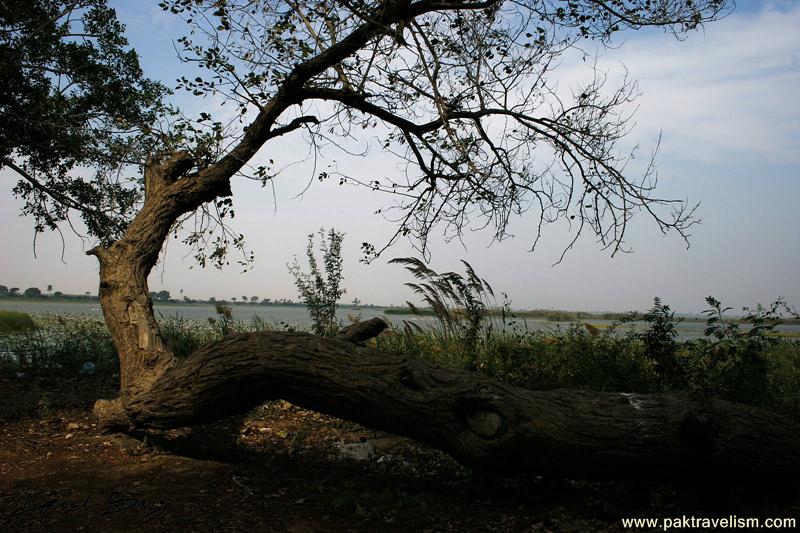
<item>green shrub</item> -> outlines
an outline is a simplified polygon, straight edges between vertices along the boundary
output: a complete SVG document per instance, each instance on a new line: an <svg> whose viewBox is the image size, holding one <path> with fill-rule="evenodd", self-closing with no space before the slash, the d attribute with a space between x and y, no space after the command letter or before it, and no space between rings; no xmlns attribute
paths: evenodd
<svg viewBox="0 0 800 533"><path fill-rule="evenodd" d="M22 312L4 310L0 310L0 335L6 335L18 333L23 333L33 331L36 329L36 325L33 319L29 314Z"/></svg>
<svg viewBox="0 0 800 533"><path fill-rule="evenodd" d="M652 362L656 375L664 388L678 388L686 383L686 370L682 360L676 355L679 344L676 340L678 336L676 325L681 321L675 319L674 314L668 305L663 304L659 298L655 296L653 306L642 318L647 323L647 328L642 332L634 335L643 342L646 355Z"/></svg>
<svg viewBox="0 0 800 533"><path fill-rule="evenodd" d="M321 239L321 245L323 267L321 272L314 251L314 234L308 235L306 254L310 272L304 272L296 258L292 264L287 265L302 299L312 317L314 333L318 335L333 335L338 331L339 325L336 320L336 312L338 301L346 291L341 285L343 280L341 247L344 235L332 228L326 233L323 227L319 232Z"/></svg>
<svg viewBox="0 0 800 533"><path fill-rule="evenodd" d="M800 342L795 341L782 341L775 344L768 354L767 359L768 392L767 397L767 406L779 411L792 415L800 420Z"/></svg>

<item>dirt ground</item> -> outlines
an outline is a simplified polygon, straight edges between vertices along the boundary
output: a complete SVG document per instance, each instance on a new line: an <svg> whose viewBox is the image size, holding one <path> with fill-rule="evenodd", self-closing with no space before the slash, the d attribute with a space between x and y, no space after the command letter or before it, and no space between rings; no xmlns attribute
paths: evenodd
<svg viewBox="0 0 800 533"><path fill-rule="evenodd" d="M267 403L245 416L202 427L148 436L142 439L98 433L90 410L95 398L115 396L113 381L97 377L30 376L0 375L0 531L163 531L410 532L623 531L622 517L738 516L743 517L800 517L797 492L759 487L686 487L648 483L591 483L526 476L497 478L473 473L440 452L405 439L370 430L282 402Z"/></svg>

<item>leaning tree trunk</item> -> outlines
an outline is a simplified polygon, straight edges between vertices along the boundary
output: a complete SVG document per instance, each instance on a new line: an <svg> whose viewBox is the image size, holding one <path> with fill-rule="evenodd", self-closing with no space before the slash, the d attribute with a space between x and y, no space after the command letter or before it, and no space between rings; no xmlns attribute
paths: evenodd
<svg viewBox="0 0 800 533"><path fill-rule="evenodd" d="M100 266L99 297L105 320L118 353L120 364L120 384L121 398L148 391L162 373L176 364L175 357L164 344L156 322L147 283L148 276L157 262L162 247L180 216L219 196L231 195L229 181L212 172L184 175L195 164L189 152L180 151L175 153L156 155L149 159L144 173L145 193L144 205L129 226L123 238L108 246L98 246L86 253L97 256Z"/></svg>

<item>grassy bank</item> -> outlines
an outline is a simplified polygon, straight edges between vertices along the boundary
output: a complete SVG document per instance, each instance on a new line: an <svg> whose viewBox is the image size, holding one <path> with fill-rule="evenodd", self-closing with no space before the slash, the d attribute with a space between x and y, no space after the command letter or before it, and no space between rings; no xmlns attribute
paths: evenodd
<svg viewBox="0 0 800 533"><path fill-rule="evenodd" d="M375 341L379 349L409 353L441 365L483 372L500 380L537 390L564 388L609 391L651 393L688 390L707 395L769 408L800 419L800 341L766 336L758 339L708 338L661 344L647 340L646 333L622 332L613 327L599 330L576 324L557 334L534 332L489 334L475 343L466 343L457 338L443 338L433 333L418 333L411 335L396 331Z"/></svg>
<svg viewBox="0 0 800 533"><path fill-rule="evenodd" d="M645 314L638 312L591 312L544 309L520 310L506 310L499 308L493 308L486 311L488 316L495 317L512 316L519 319L526 319L566 323L597 320L610 321L640 321L644 319ZM432 317L436 315L435 309L427 307L412 309L408 307L394 307L383 310L383 314L399 316L419 316ZM683 322L701 323L706 322L706 318L694 316L680 317ZM729 317L728 320L732 323L744 324L748 322L746 317ZM800 324L800 320L790 317L784 319L783 323L789 325Z"/></svg>
<svg viewBox="0 0 800 533"><path fill-rule="evenodd" d="M555 322L573 322L581 320L622 320L631 318L631 313L605 312L590 312L536 309L532 310L517 310L509 311L501 309L490 309L486 311L490 316L501 317L505 314L512 314L516 317L522 319L522 318ZM406 307L401 308L388 308L383 312L388 315L402 315L435 316L436 312L431 308L425 308L425 307L413 309Z"/></svg>
<svg viewBox="0 0 800 533"><path fill-rule="evenodd" d="M514 321L503 323L485 317L474 329L454 327L448 329L397 327L370 342L375 349L403 352L445 366L483 372L498 379L533 389L573 388L595 390L649 393L684 390L765 407L800 419L800 343L797 339L772 335L772 324L759 317L746 330L722 317L709 316L705 338L677 341L674 319L665 305L646 316L647 329L634 331L621 324L600 329L577 323L568 328L548 333L527 331ZM7 330L0 337L0 369L11 372L57 371L77 374L86 361L94 363L97 373L114 374L119 369L115 351L104 323L98 318L49 315L38 315L28 319L0 317ZM272 325L256 318L245 322L222 314L216 319L204 321L162 317L161 328L166 342L177 355L186 356L202 345L221 338L225 332L291 329L284 325ZM24 325L9 333L7 325L12 322Z"/></svg>

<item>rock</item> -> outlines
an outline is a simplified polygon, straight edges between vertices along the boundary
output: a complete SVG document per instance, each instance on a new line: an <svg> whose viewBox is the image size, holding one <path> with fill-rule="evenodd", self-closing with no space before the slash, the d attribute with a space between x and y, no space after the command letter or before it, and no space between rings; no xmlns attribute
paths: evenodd
<svg viewBox="0 0 800 533"><path fill-rule="evenodd" d="M85 362L80 371L81 376L82 375L90 375L94 374L95 370L95 364L91 363L93 362Z"/></svg>
<svg viewBox="0 0 800 533"><path fill-rule="evenodd" d="M408 446L412 443L407 438L389 435L391 436L385 436L369 439L369 441L376 453L382 455L394 451L403 446Z"/></svg>
<svg viewBox="0 0 800 533"><path fill-rule="evenodd" d="M360 461L370 460L376 454L370 442L358 442L360 443L342 444L339 445L339 450L342 457L344 457Z"/></svg>
<svg viewBox="0 0 800 533"><path fill-rule="evenodd" d="M73 437L73 434L71 433L67 433L64 438L67 439L69 439Z"/></svg>
<svg viewBox="0 0 800 533"><path fill-rule="evenodd" d="M67 429L70 430L78 430L80 427L80 425L76 423L72 422L68 424L67 425Z"/></svg>

